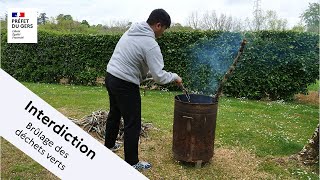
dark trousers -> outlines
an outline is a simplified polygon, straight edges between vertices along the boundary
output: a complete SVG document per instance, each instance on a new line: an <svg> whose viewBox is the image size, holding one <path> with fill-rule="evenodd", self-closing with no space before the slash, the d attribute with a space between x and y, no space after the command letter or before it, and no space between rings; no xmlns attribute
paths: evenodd
<svg viewBox="0 0 320 180"><path fill-rule="evenodd" d="M107 74L105 79L105 83L109 96L110 106L110 110L108 116L106 125L105 144L106 148L112 148L115 144L116 139L119 131L119 127L121 116L123 117L124 121L124 147L125 161L131 165L133 165L139 162L138 155L138 144L141 127L141 100L139 86L135 84L122 80L108 73Z"/></svg>

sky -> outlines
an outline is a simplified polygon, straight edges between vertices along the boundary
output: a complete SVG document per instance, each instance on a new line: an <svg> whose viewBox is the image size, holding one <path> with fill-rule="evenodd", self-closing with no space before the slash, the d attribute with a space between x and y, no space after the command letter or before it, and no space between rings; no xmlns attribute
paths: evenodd
<svg viewBox="0 0 320 180"><path fill-rule="evenodd" d="M123 21L134 22L145 21L153 9L162 8L166 10L170 14L172 22L186 25L186 21L192 12L202 13L208 11L216 11L217 14L226 14L233 17L244 20L253 17L254 4L254 0L112 0L32 0L0 0L0 15L3 17L8 8L36 8L39 13L44 12L46 13L48 17L55 17L60 14L68 14L72 16L74 20L80 21L87 20L90 25L95 24L107 24L113 21ZM279 18L288 19L288 27L290 28L297 24L300 20L299 16L308 8L308 3L317 2L319 0L260 0L260 5L262 10L272 10L277 12Z"/></svg>

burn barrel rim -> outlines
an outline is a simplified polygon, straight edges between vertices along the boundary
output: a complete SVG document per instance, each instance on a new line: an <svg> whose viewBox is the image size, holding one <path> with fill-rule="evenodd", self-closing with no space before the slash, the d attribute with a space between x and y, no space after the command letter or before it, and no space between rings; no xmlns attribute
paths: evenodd
<svg viewBox="0 0 320 180"><path fill-rule="evenodd" d="M189 94L190 98L190 102L189 103L186 94L178 94L180 95L176 95L174 99L175 99L175 101L186 104L204 105L209 105L218 104L218 101L213 97L207 95L195 94Z"/></svg>

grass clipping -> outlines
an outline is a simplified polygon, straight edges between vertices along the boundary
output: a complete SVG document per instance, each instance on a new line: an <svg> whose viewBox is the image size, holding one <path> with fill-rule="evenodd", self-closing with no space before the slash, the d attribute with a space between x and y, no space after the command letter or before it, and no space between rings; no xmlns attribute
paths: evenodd
<svg viewBox="0 0 320 180"><path fill-rule="evenodd" d="M92 113L92 114L84 117L79 120L77 119L72 118L68 118L73 121L76 124L80 126L86 131L90 133L96 133L97 137L101 140L104 140L106 131L105 133L108 114L110 112L106 111L101 110L93 112ZM140 138L142 137L147 138L148 136L148 131L155 128L153 126L151 123L143 123L142 121L141 125ZM122 141L123 143L124 133L124 121L122 117L121 116L119 131L117 138L117 141Z"/></svg>

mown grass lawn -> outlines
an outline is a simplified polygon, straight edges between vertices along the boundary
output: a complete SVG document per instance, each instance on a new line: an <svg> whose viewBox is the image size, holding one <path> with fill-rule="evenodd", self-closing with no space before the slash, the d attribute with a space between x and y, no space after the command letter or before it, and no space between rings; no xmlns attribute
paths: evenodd
<svg viewBox="0 0 320 180"><path fill-rule="evenodd" d="M142 96L142 116L144 122L152 122L156 129L150 131L149 139L142 139L140 146L140 159L150 161L153 165L152 170L141 172L150 179L318 179L318 164L313 166L304 166L291 157L301 150L311 136L319 121L319 110L317 105L300 104L296 102L289 103L280 101L256 101L222 97L219 103L216 132L214 156L211 162L198 169L191 165L175 161L172 155L172 133L174 102L174 96L182 92L147 91L145 96ZM31 83L23 83L28 88L66 116L79 119L98 110L108 110L108 100L107 93L104 87L90 87ZM37 163L2 138L1 145L1 178L6 179L55 179L56 177ZM123 158L123 148L117 154Z"/></svg>

